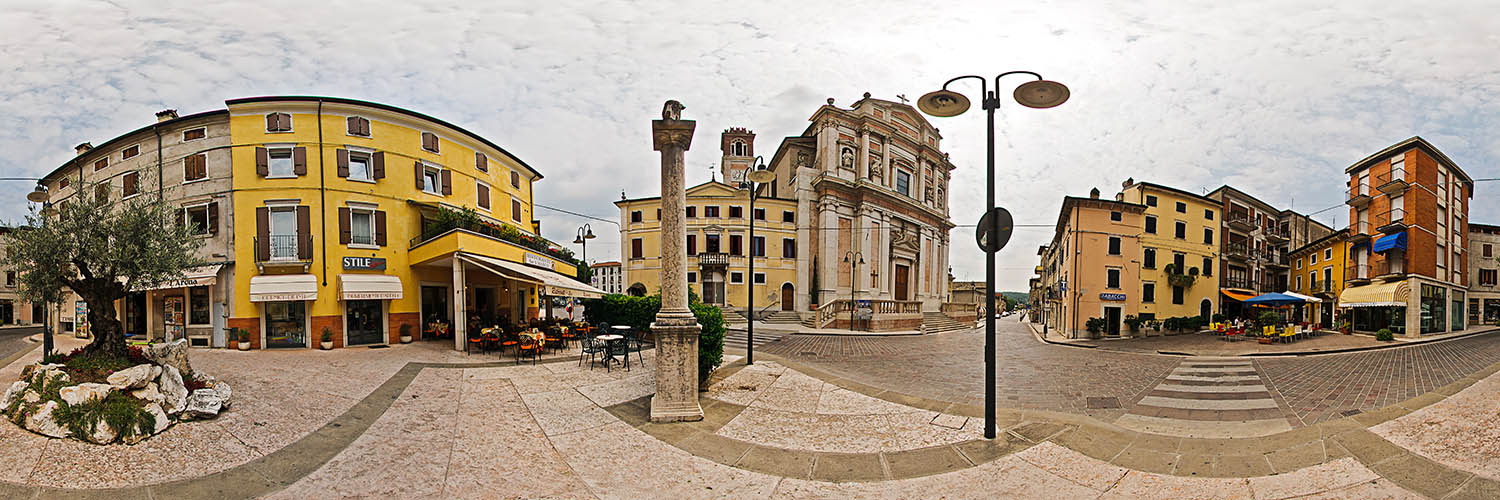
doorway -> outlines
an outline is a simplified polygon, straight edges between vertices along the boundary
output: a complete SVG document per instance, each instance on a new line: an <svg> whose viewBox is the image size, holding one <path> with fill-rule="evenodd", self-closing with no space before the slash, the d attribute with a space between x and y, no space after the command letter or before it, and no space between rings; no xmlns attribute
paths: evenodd
<svg viewBox="0 0 1500 500"><path fill-rule="evenodd" d="M307 324L306 303L302 301L262 302L265 313L264 321L266 326L266 346L270 348L307 348Z"/></svg>
<svg viewBox="0 0 1500 500"><path fill-rule="evenodd" d="M493 288L475 288L474 292L474 312L479 316L481 325L492 325L496 324L494 315L493 306L495 302L495 292Z"/></svg>
<svg viewBox="0 0 1500 500"><path fill-rule="evenodd" d="M895 264L894 281L894 291L893 296L896 301L905 301L909 300L908 294L909 272L909 267L899 264Z"/></svg>
<svg viewBox="0 0 1500 500"><path fill-rule="evenodd" d="M794 290L794 286L790 283L784 283L781 289L781 311L794 311L795 307Z"/></svg>
<svg viewBox="0 0 1500 500"><path fill-rule="evenodd" d="M1109 336L1120 336L1121 319L1122 309L1119 307L1104 306L1105 334Z"/></svg>
<svg viewBox="0 0 1500 500"><path fill-rule="evenodd" d="M1205 320L1206 320L1212 317L1212 302L1208 299L1203 299L1200 304L1200 312L1199 316Z"/></svg>
<svg viewBox="0 0 1500 500"><path fill-rule="evenodd" d="M381 300L350 300L345 302L346 308L346 328L348 345L356 345L377 344L385 342L385 335Z"/></svg>
<svg viewBox="0 0 1500 500"><path fill-rule="evenodd" d="M427 323L440 321L452 324L449 320L451 309L448 305L448 287L440 286L421 286L420 294L423 326Z"/></svg>
<svg viewBox="0 0 1500 500"><path fill-rule="evenodd" d="M126 336L145 336L147 325L147 298L144 292L129 293L124 300L125 310L125 321L123 326Z"/></svg>

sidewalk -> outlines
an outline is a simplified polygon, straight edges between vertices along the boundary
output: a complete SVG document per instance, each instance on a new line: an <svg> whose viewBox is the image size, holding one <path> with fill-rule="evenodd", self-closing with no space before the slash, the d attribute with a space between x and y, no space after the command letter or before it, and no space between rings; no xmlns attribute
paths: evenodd
<svg viewBox="0 0 1500 500"><path fill-rule="evenodd" d="M775 325L757 321L754 329L758 332L765 331L786 334L817 335L858 336L873 336L877 337L894 336L905 336L922 335L921 330L907 330L876 332L843 330L844 329L819 329L800 326L782 325ZM746 331L744 324L738 324L727 328L736 331Z"/></svg>
<svg viewBox="0 0 1500 500"><path fill-rule="evenodd" d="M1490 326L1473 327L1460 332L1432 335L1412 339L1398 336L1393 342L1376 341L1373 336L1358 334L1348 335L1326 332L1289 343L1260 344L1252 339L1231 340L1206 332L1136 338L1108 339L1066 339L1054 333L1043 339L1039 325L1026 323L1039 342L1121 352L1192 356L1292 356L1339 353L1395 348L1500 332L1500 327Z"/></svg>

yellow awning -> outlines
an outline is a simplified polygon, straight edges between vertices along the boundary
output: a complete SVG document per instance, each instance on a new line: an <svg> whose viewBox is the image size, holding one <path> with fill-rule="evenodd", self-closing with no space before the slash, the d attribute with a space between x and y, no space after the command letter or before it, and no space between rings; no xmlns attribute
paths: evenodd
<svg viewBox="0 0 1500 500"><path fill-rule="evenodd" d="M1406 306L1410 295L1410 287L1406 281L1384 283L1359 286L1347 288L1340 294L1338 307L1361 307Z"/></svg>
<svg viewBox="0 0 1500 500"><path fill-rule="evenodd" d="M1252 298L1257 295L1250 293L1239 292L1230 290L1220 290L1224 295L1238 301L1243 301Z"/></svg>

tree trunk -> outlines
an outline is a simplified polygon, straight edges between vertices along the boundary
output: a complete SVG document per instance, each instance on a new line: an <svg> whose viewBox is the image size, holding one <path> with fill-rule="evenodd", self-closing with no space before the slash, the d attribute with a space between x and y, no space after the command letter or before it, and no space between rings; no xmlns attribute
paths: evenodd
<svg viewBox="0 0 1500 500"><path fill-rule="evenodd" d="M109 293L85 293L85 291L77 291L87 304L89 326L92 339L89 345L85 347L84 353L104 353L114 356L123 357L127 356L125 339L123 329L116 316L114 301L122 297Z"/></svg>

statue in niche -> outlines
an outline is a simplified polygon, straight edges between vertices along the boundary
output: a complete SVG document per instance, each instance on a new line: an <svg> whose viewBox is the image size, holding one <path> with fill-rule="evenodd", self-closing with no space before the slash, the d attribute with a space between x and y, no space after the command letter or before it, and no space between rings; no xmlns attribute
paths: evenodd
<svg viewBox="0 0 1500 500"><path fill-rule="evenodd" d="M845 169L854 170L855 166L854 162L855 160L852 148L845 147L842 150L840 158L840 166Z"/></svg>
<svg viewBox="0 0 1500 500"><path fill-rule="evenodd" d="M806 152L800 151L797 153L796 167L805 167L809 165L809 156Z"/></svg>
<svg viewBox="0 0 1500 500"><path fill-rule="evenodd" d="M882 169L881 170L880 162L876 160L871 160L868 171L868 176L869 178L878 180L883 178Z"/></svg>

